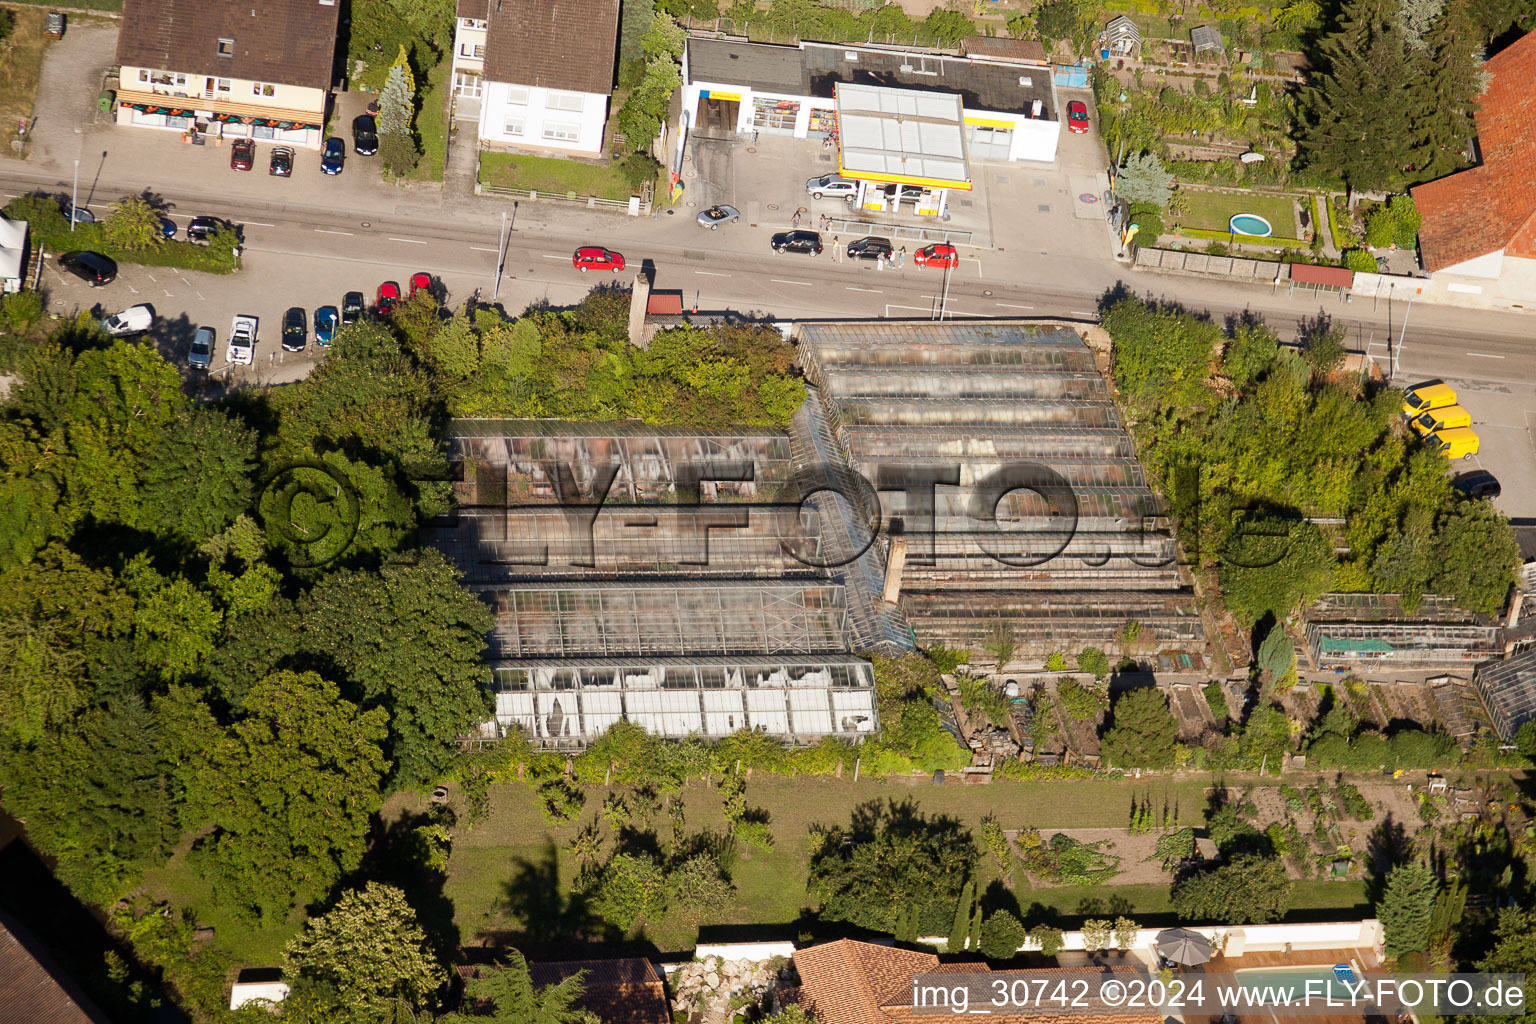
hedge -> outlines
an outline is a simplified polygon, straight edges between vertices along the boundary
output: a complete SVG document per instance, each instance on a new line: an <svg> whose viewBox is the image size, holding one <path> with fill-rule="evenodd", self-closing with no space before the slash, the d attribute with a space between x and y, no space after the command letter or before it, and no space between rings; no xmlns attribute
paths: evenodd
<svg viewBox="0 0 1536 1024"><path fill-rule="evenodd" d="M161 241L151 248L130 250L121 249L106 241L104 223L77 223L72 233L62 210L39 210L34 199L22 198L5 207L4 213L10 218L28 222L32 244L55 254L75 250L87 250L100 253L119 263L178 268L217 274L228 274L240 269L240 259L225 248L185 241Z"/></svg>
<svg viewBox="0 0 1536 1024"><path fill-rule="evenodd" d="M1403 730L1389 737L1376 733L1362 733L1349 740L1336 734L1320 737L1305 749L1309 768L1332 767L1371 771L1382 768L1395 769L1423 769L1440 767L1457 762L1457 744L1447 735L1416 730Z"/></svg>
<svg viewBox="0 0 1536 1024"><path fill-rule="evenodd" d="M1310 243L1299 239L1276 236L1256 236L1220 231L1182 227L1176 232L1181 236L1240 244L1287 248L1307 248Z"/></svg>

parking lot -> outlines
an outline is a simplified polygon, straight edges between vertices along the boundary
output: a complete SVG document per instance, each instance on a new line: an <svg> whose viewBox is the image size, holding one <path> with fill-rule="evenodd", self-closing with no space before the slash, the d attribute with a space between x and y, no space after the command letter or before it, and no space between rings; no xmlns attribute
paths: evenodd
<svg viewBox="0 0 1536 1024"><path fill-rule="evenodd" d="M1533 445L1532 424L1536 417L1536 402L1529 388L1487 380L1445 377L1445 381L1456 389L1459 403L1471 413L1472 427L1480 437L1480 452L1472 458L1453 462L1452 471L1459 474L1475 468L1487 469L1501 482L1502 494L1493 503L1513 519L1536 519L1536 449Z"/></svg>

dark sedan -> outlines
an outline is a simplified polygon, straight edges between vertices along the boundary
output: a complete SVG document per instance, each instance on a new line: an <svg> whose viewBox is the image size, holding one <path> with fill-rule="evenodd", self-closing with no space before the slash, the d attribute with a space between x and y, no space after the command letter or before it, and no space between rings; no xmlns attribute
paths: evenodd
<svg viewBox="0 0 1536 1024"><path fill-rule="evenodd" d="M287 310L282 321L281 344L285 351L302 351L306 348L308 338L307 313L303 307L292 307Z"/></svg>
<svg viewBox="0 0 1536 1024"><path fill-rule="evenodd" d="M291 147L274 147L270 155L269 174L273 176L290 177L293 169L294 151Z"/></svg>
<svg viewBox="0 0 1536 1024"><path fill-rule="evenodd" d="M233 228L230 223L219 218L210 216L196 216L187 224L186 233L188 240L197 241L206 241L216 232L222 228Z"/></svg>
<svg viewBox="0 0 1536 1024"><path fill-rule="evenodd" d="M352 131L354 143L354 152L360 156L371 156L377 152L378 140L376 120L371 114L361 114L352 121Z"/></svg>
<svg viewBox="0 0 1536 1024"><path fill-rule="evenodd" d="M322 172L327 175L339 175L343 170L346 154L344 141L337 137L331 137L325 140L322 153L321 166Z"/></svg>
<svg viewBox="0 0 1536 1024"><path fill-rule="evenodd" d="M341 310L341 325L348 325L358 322L364 313L366 300L364 293L357 291L350 291L344 294Z"/></svg>
<svg viewBox="0 0 1536 1024"><path fill-rule="evenodd" d="M890 239L875 236L867 236L848 243L847 254L850 259L875 260L883 258L889 259L893 256L894 248Z"/></svg>
<svg viewBox="0 0 1536 1024"><path fill-rule="evenodd" d="M822 252L821 236L818 232L807 230L776 233L771 240L773 250L780 254L788 252L818 255Z"/></svg>
<svg viewBox="0 0 1536 1024"><path fill-rule="evenodd" d="M1477 499L1485 498L1490 499L1499 497L1502 492L1501 485L1495 476L1487 470L1475 470L1455 477L1451 482L1453 488L1470 498Z"/></svg>
<svg viewBox="0 0 1536 1024"><path fill-rule="evenodd" d="M59 261L62 269L80 278L92 287L98 287L111 283L117 275L117 265L113 260L102 254L88 251L71 251L60 256Z"/></svg>
<svg viewBox="0 0 1536 1024"><path fill-rule="evenodd" d="M231 168L240 171L250 171L253 167L255 155L255 143L249 139L238 139L233 142L231 153Z"/></svg>

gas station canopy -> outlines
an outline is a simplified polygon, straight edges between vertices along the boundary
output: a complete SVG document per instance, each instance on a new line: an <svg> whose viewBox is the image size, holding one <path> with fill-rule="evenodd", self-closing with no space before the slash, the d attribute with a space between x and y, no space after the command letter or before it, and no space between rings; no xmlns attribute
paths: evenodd
<svg viewBox="0 0 1536 1024"><path fill-rule="evenodd" d="M973 187L966 154L963 103L959 94L921 91L839 82L835 89L838 124L840 173L849 178L943 189L969 190Z"/></svg>

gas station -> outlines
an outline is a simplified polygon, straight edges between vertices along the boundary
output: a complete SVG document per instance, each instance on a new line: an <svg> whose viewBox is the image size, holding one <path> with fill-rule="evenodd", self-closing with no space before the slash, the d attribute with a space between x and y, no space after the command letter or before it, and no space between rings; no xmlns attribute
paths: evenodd
<svg viewBox="0 0 1536 1024"><path fill-rule="evenodd" d="M860 184L852 203L855 209L873 212L895 212L908 201L918 216L945 217L951 190L969 192L973 187L965 143L965 117L960 95L839 82L835 88L837 173Z"/></svg>

